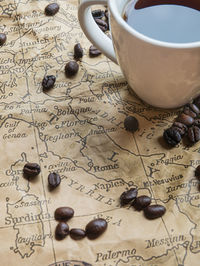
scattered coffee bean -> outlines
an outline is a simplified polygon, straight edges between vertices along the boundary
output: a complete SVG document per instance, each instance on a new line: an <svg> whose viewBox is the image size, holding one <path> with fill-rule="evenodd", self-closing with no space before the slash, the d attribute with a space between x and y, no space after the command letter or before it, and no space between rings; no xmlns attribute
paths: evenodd
<svg viewBox="0 0 200 266"><path fill-rule="evenodd" d="M96 10L93 10L92 12L92 16L95 18L102 19L100 18L104 17L104 11L100 9Z"/></svg>
<svg viewBox="0 0 200 266"><path fill-rule="evenodd" d="M108 23L105 21L101 19L95 18L95 21L100 29L104 32L108 30Z"/></svg>
<svg viewBox="0 0 200 266"><path fill-rule="evenodd" d="M97 49L93 44L91 47L90 45L89 52L89 56L92 57L96 57L100 55L101 55L101 51Z"/></svg>
<svg viewBox="0 0 200 266"><path fill-rule="evenodd" d="M193 118L196 118L200 111L198 107L194 104L189 104L185 106L183 110L184 113L189 116Z"/></svg>
<svg viewBox="0 0 200 266"><path fill-rule="evenodd" d="M180 131L175 128L171 127L171 128L166 129L163 134L163 137L167 144L168 144L173 147L177 145L181 140L181 136L179 132Z"/></svg>
<svg viewBox="0 0 200 266"><path fill-rule="evenodd" d="M55 233L55 237L57 240L61 240L65 238L69 233L69 228L68 224L64 223L65 222L60 222L56 227Z"/></svg>
<svg viewBox="0 0 200 266"><path fill-rule="evenodd" d="M72 208L68 207L60 207L56 209L54 215L55 219L59 221L66 221L73 217L74 215L74 210Z"/></svg>
<svg viewBox="0 0 200 266"><path fill-rule="evenodd" d="M5 43L7 38L5 34L4 33L0 33L0 46L1 46Z"/></svg>
<svg viewBox="0 0 200 266"><path fill-rule="evenodd" d="M196 120L195 118L193 125L196 126L200 127L200 119L198 117Z"/></svg>
<svg viewBox="0 0 200 266"><path fill-rule="evenodd" d="M127 131L129 131L134 132L138 130L139 126L138 120L134 117L132 116L127 116L124 121L124 126Z"/></svg>
<svg viewBox="0 0 200 266"><path fill-rule="evenodd" d="M146 218L151 219L155 219L160 217L164 215L166 211L166 208L164 206L160 205L151 205L147 206L144 210L144 213L146 217Z"/></svg>
<svg viewBox="0 0 200 266"><path fill-rule="evenodd" d="M187 135L189 140L191 141L189 142L195 143L199 141L200 139L200 128L196 126L193 126L189 128L188 131L188 135Z"/></svg>
<svg viewBox="0 0 200 266"><path fill-rule="evenodd" d="M137 196L138 191L137 190L136 188L131 188L131 189L122 193L120 197L120 202L121 206L123 206L129 203L134 200Z"/></svg>
<svg viewBox="0 0 200 266"><path fill-rule="evenodd" d="M65 73L67 77L71 77L77 74L78 70L79 70L79 66L77 62L75 61L71 61L67 63L65 67Z"/></svg>
<svg viewBox="0 0 200 266"><path fill-rule="evenodd" d="M150 205L151 201L151 198L147 196L143 195L138 197L137 197L133 203L132 205L135 209L139 211L143 209L149 205Z"/></svg>
<svg viewBox="0 0 200 266"><path fill-rule="evenodd" d="M83 49L81 45L79 44L81 43L77 43L74 47L74 57L75 59L79 59L83 57Z"/></svg>
<svg viewBox="0 0 200 266"><path fill-rule="evenodd" d="M37 176L40 172L41 171L40 166L36 163L27 163L24 165L23 172L25 176L25 177L30 178Z"/></svg>
<svg viewBox="0 0 200 266"><path fill-rule="evenodd" d="M61 181L60 175L54 172L52 174L51 172L48 176L48 184L51 189L53 189L60 185Z"/></svg>
<svg viewBox="0 0 200 266"><path fill-rule="evenodd" d="M200 96L199 96L195 98L193 102L199 109L200 107Z"/></svg>
<svg viewBox="0 0 200 266"><path fill-rule="evenodd" d="M188 129L189 128L185 125L179 122L174 122L172 126L172 128L176 129L180 134L182 136L183 136L187 133Z"/></svg>
<svg viewBox="0 0 200 266"><path fill-rule="evenodd" d="M97 238L104 233L107 228L107 224L106 220L105 220L101 218L97 219L91 221L87 224L85 229L86 233L86 236L90 239L95 239Z"/></svg>
<svg viewBox="0 0 200 266"><path fill-rule="evenodd" d="M195 170L195 175L199 180L200 178L200 165L198 165Z"/></svg>
<svg viewBox="0 0 200 266"><path fill-rule="evenodd" d="M56 78L54 75L48 75L44 77L42 83L43 90L48 90L52 88L53 88L54 84L55 84Z"/></svg>
<svg viewBox="0 0 200 266"><path fill-rule="evenodd" d="M190 116L183 113L181 113L178 117L176 121L180 122L186 125L186 126L190 126L194 123L194 119Z"/></svg>
<svg viewBox="0 0 200 266"><path fill-rule="evenodd" d="M54 16L59 10L59 5L56 3L52 3L48 5L45 7L45 14L48 16Z"/></svg>
<svg viewBox="0 0 200 266"><path fill-rule="evenodd" d="M106 9L105 12L105 16L108 21L109 12L108 14L108 9Z"/></svg>
<svg viewBox="0 0 200 266"><path fill-rule="evenodd" d="M84 230L80 229L79 229L73 228L75 229L71 229L70 232L70 237L75 240L79 240L83 239L86 235L86 232Z"/></svg>

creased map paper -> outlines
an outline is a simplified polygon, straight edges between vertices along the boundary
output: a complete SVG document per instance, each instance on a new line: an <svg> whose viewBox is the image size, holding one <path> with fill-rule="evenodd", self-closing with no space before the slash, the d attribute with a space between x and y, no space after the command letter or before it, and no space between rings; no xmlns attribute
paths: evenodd
<svg viewBox="0 0 200 266"><path fill-rule="evenodd" d="M61 10L53 17L44 16L44 9L49 1L9 0L0 2L0 31L7 34L7 43L0 48L0 125L1 161L0 198L1 214L0 219L1 265L70 266L80 265L114 266L199 265L200 249L199 206L200 202L199 185L194 175L195 167L199 164L200 143L193 146L182 143L176 148L170 149L165 145L161 137L164 129L171 125L180 110L158 110L144 104L132 93L118 66L102 55L96 58L89 58L88 51L91 44L86 38L80 28L77 17L77 1L73 0L58 1ZM55 241L54 233L57 223L54 219L54 210L62 206L69 206L75 210L75 215L68 223L70 228L85 228L86 224L94 218L101 217L108 221L108 229L101 237L93 241L86 238L80 241L74 241L69 236L62 241ZM137 212L131 207L119 207L119 197L122 192L136 186L139 195L150 195L153 203L164 205L168 211L163 217L152 221L145 219L142 212ZM64 71L65 64L73 58L73 46L79 42L84 47L84 54L78 74L73 79L66 78ZM41 173L34 181L27 181L22 174L23 165L28 162L40 163ZM125 131L123 121L127 115L134 115L138 120L141 127L135 134ZM58 172L62 178L61 185L53 191L49 191L47 177L50 172ZM54 88L44 93L41 87L42 78L46 75L56 75L56 82Z"/></svg>

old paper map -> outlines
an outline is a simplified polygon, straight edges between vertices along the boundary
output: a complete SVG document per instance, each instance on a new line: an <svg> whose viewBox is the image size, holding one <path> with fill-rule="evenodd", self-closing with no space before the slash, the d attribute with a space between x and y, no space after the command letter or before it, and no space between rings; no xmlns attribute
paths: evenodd
<svg viewBox="0 0 200 266"><path fill-rule="evenodd" d="M86 38L80 28L77 17L77 0L59 0L60 10L54 17L44 16L44 9L49 2L41 0L0 0L0 32L6 33L8 42L0 48L0 144L1 153L0 202L1 210L0 221L1 265L72 266L90 265L115 266L199 265L200 255L200 229L199 225L200 209L199 183L194 176L194 169L200 162L200 143L193 146L182 143L176 148L168 149L161 138L163 130L171 124L181 110L158 110L143 104L130 90L118 66L102 55L96 58L89 58L88 51L91 44ZM93 241L86 238L80 241L75 241L68 237L62 241L55 241L54 233L57 223L54 219L54 210L61 206L71 206L75 211L75 217L68 222L70 228L83 228L92 218L103 217L108 221L108 230L98 239ZM137 212L132 207L119 207L119 197L122 192L132 187L138 188L139 194L152 196L152 202L164 205L168 211L163 217L152 221L145 219L142 212ZM73 47L79 41L84 48L84 56L80 64L80 70L75 78L66 78L64 71L65 64L73 58ZM30 182L23 178L22 171L25 162L35 162L40 164L42 172L34 181ZM139 120L140 128L135 134L125 131L123 123L126 115L133 115ZM48 190L47 176L51 172L58 172L62 178L61 185L53 191ZM41 84L44 75L56 75L56 82L54 88L44 94Z"/></svg>

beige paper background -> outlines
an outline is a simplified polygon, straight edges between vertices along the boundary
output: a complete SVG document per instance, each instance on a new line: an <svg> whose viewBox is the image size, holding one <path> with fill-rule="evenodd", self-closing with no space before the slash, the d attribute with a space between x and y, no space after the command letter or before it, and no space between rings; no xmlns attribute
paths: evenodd
<svg viewBox="0 0 200 266"><path fill-rule="evenodd" d="M18 265L22 266L33 265L100 265L104 266L147 265L199 265L200 253L199 205L200 201L198 183L194 176L194 169L200 162L199 156L200 148L199 143L191 147L184 143L173 149L168 149L161 138L163 130L171 124L180 110L158 110L145 105L131 93L119 67L102 55L97 58L89 58L88 50L91 45L81 31L77 18L77 0L59 1L60 11L53 17L46 17L43 10L49 1L8 0L0 2L0 31L7 33L7 42L0 50L0 145L1 154L0 187L0 205L1 209L0 224L1 265ZM75 209L75 217L68 222L70 228L77 227L84 228L89 221L96 217L104 217L108 222L108 228L105 234L95 241L84 239L76 242L69 237L60 242L55 240L54 235L56 224L53 215L56 208L61 206L69 206ZM153 221L145 220L143 213L127 207L120 209L118 200L121 193L131 187L137 187L140 195L150 195L155 203L163 204L168 210L162 218ZM80 70L75 78L67 79L64 74L65 63L73 58L73 47L76 42L80 42L84 48L84 56L80 65ZM42 172L33 182L29 182L22 177L22 170L25 162L38 162L41 166ZM134 134L127 132L122 125L126 115L134 115L139 120L140 130ZM61 186L50 193L47 184L47 175L56 170L62 177ZM55 74L57 79L55 86L50 92L42 93L41 82L45 74Z"/></svg>

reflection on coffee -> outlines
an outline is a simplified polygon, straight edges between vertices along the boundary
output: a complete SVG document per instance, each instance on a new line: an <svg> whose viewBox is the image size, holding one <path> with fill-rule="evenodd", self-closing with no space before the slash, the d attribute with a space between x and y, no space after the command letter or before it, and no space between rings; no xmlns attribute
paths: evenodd
<svg viewBox="0 0 200 266"><path fill-rule="evenodd" d="M133 28L137 31L151 38L158 40L167 42L180 43L184 43L200 41L200 0L137 0L131 0L127 5L124 12L123 16L126 22Z"/></svg>

